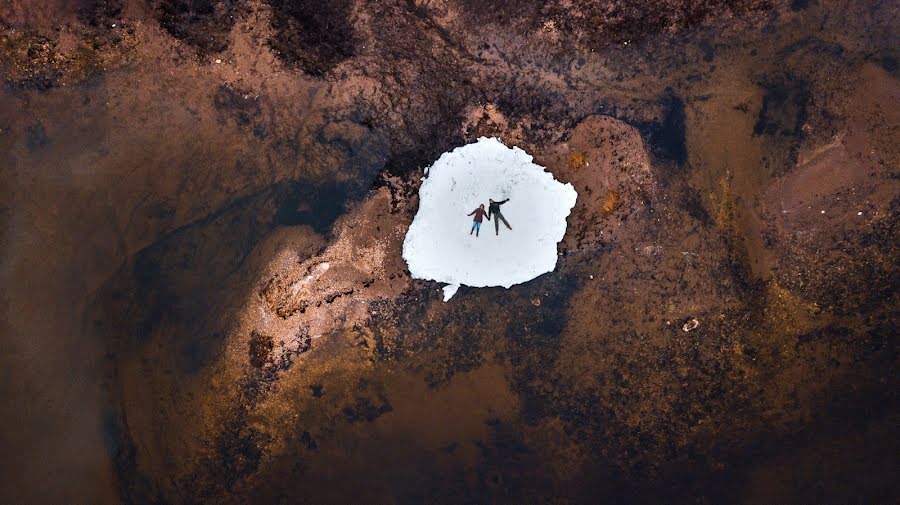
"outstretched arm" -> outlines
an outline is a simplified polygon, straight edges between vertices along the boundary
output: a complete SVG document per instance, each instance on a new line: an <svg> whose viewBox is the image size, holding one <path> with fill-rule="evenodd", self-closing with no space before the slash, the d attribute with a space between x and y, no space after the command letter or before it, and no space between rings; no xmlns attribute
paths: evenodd
<svg viewBox="0 0 900 505"><path fill-rule="evenodd" d="M471 216L477 212L477 208L476 211L472 211L472 212L467 215L470 216Z"/></svg>
<svg viewBox="0 0 900 505"><path fill-rule="evenodd" d="M497 203L499 205L501 205L509 201L509 199L508 198L504 200L499 202L494 202Z"/></svg>

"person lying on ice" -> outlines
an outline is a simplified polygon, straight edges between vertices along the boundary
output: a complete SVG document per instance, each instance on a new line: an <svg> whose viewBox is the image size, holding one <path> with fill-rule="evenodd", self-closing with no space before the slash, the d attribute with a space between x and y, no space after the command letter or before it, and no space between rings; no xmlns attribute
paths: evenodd
<svg viewBox="0 0 900 505"><path fill-rule="evenodd" d="M489 199L490 203L488 212L487 216L489 221L492 215L495 216L494 223L495 221L495 231L496 235L499 235L499 222L502 221L509 230L513 230L500 211L500 206L510 200L508 199L501 201L494 201L493 199Z"/></svg>
<svg viewBox="0 0 900 505"><path fill-rule="evenodd" d="M481 204L480 206L467 215L471 216L474 215L472 227L470 231L470 236L474 230L476 237L480 236L479 235L480 227L483 217L488 214L484 209L484 204ZM490 218L488 215L488 221Z"/></svg>

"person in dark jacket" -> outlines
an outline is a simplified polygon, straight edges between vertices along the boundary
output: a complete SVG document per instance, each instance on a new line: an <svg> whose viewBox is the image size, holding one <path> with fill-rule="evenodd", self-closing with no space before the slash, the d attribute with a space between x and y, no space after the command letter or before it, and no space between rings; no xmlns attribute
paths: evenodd
<svg viewBox="0 0 900 505"><path fill-rule="evenodd" d="M479 236L480 226L482 222L483 218L487 213L484 208L484 204L482 204L468 215L470 216L474 215L472 227L470 231L470 236L474 231L477 238ZM490 218L488 215L488 221Z"/></svg>
<svg viewBox="0 0 900 505"><path fill-rule="evenodd" d="M510 225L500 211L500 206L510 200L508 199L501 201L494 201L493 199L489 199L490 202L487 216L490 221L492 214L494 217L495 227L495 231L496 235L499 235L499 222L502 221L509 230L513 230Z"/></svg>

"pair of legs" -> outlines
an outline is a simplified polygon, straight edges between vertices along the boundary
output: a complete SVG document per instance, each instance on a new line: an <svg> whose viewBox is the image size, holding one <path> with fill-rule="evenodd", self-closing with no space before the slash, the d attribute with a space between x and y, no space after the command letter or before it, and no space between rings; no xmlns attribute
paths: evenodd
<svg viewBox="0 0 900 505"><path fill-rule="evenodd" d="M501 213L496 212L493 214L495 225L495 231L496 235L499 235L499 224L501 220L510 231L512 228Z"/></svg>
<svg viewBox="0 0 900 505"><path fill-rule="evenodd" d="M475 221L473 221L472 227L470 231L470 236L474 231L476 236L476 237L480 235L479 234L481 222Z"/></svg>

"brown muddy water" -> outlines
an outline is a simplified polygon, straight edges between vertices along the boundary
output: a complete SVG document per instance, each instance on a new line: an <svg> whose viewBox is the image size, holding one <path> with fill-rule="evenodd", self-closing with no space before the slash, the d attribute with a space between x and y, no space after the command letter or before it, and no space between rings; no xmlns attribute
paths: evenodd
<svg viewBox="0 0 900 505"><path fill-rule="evenodd" d="M667 503L897 503L897 453L898 115L898 3L829 0L589 1L351 0L0 0L0 221L0 304L0 503L522 504ZM579 192L555 272L510 289L464 289L443 304L438 284L410 279L399 250L414 211L421 170L443 153L483 134L523 147Z"/></svg>

